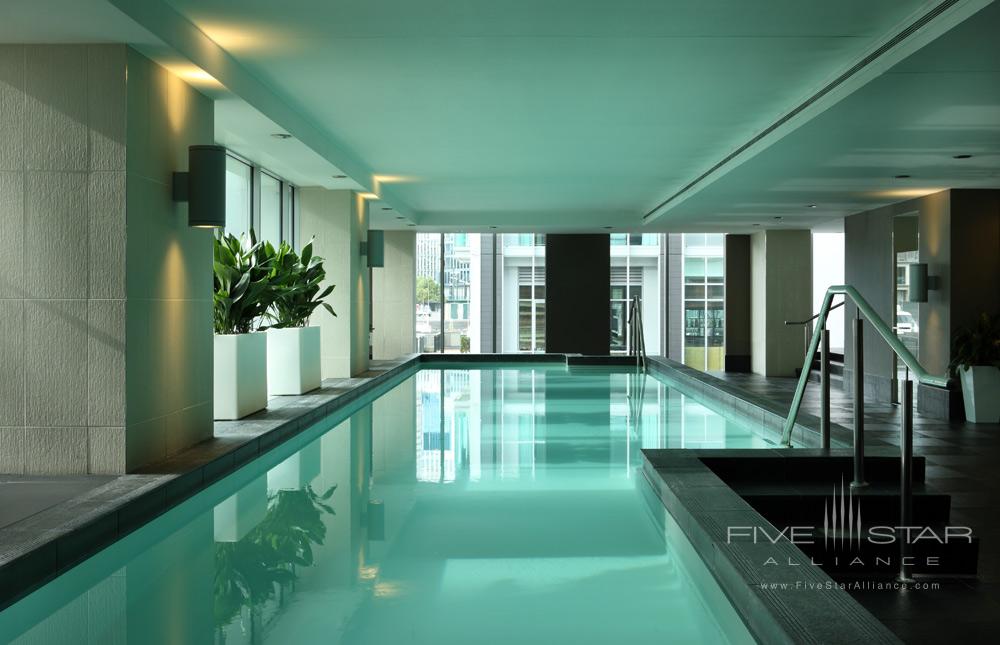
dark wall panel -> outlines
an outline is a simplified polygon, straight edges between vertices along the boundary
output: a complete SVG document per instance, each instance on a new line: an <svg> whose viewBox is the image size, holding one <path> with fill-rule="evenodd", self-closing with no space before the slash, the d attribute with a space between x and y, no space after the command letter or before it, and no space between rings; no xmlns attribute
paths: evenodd
<svg viewBox="0 0 1000 645"><path fill-rule="evenodd" d="M548 234L546 238L546 317L545 328L547 352L605 355L610 353L610 248L608 235L592 235Z"/></svg>
<svg viewBox="0 0 1000 645"><path fill-rule="evenodd" d="M729 372L751 372L751 270L750 235L726 234L725 242L725 370Z"/></svg>

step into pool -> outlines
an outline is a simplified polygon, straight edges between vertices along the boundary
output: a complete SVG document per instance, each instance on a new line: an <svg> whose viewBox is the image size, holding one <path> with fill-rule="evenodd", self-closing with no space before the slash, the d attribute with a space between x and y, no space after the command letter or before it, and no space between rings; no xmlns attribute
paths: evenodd
<svg viewBox="0 0 1000 645"><path fill-rule="evenodd" d="M422 368L407 374L381 396L325 420L210 487L0 613L0 641L20 643L349 643L353 644L584 643L642 642L683 643L753 642L743 624L670 517L650 494L641 472L641 448L750 448L770 445L748 428L724 417L651 376L619 368L520 364Z"/></svg>

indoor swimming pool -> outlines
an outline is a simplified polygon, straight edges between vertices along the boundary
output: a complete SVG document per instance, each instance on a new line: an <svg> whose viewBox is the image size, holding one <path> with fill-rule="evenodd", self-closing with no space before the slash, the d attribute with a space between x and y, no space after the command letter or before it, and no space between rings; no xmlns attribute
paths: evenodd
<svg viewBox="0 0 1000 645"><path fill-rule="evenodd" d="M426 367L404 374L378 398L357 404L321 422L230 475L16 603L0 614L0 641L20 643L411 643L415 644L672 642L677 643L753 642L744 625L659 501L651 497L641 471L641 448L750 448L770 445L749 428L719 414L652 377L620 368L530 364Z"/></svg>

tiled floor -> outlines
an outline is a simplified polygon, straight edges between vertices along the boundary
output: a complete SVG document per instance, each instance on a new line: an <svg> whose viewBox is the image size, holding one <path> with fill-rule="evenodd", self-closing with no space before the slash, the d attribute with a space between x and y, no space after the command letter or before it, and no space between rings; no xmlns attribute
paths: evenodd
<svg viewBox="0 0 1000 645"><path fill-rule="evenodd" d="M964 643L995 642L1000 612L1000 512L1000 425L956 423L924 418L914 414L914 454L925 456L927 464L926 480L928 488L950 494L952 498L951 524L970 526L980 539L979 579L941 581L941 589L901 593L876 591L855 594L856 598L908 643L940 643L960 637ZM865 401L866 445L899 445L899 406ZM766 378L754 375L712 373L717 377L752 392L790 405L796 383L792 378ZM835 387L831 390L831 419L850 429L853 422L853 406L850 395ZM803 401L803 410L816 415L820 409L818 384L810 383Z"/></svg>
<svg viewBox="0 0 1000 645"><path fill-rule="evenodd" d="M110 476L42 476L0 475L0 528L6 527L52 507L68 499L94 489L114 479Z"/></svg>

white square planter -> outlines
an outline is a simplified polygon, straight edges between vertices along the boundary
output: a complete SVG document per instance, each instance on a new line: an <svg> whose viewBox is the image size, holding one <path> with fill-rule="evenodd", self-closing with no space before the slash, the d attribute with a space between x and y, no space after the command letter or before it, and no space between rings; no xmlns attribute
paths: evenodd
<svg viewBox="0 0 1000 645"><path fill-rule="evenodd" d="M320 327L304 327L300 328L268 329L267 334L267 352L268 390L270 395L299 395L319 388L321 384Z"/></svg>
<svg viewBox="0 0 1000 645"><path fill-rule="evenodd" d="M1000 369L992 366L973 366L968 369L958 368L961 380L966 418L969 422L978 423L1000 423Z"/></svg>
<svg viewBox="0 0 1000 645"><path fill-rule="evenodd" d="M214 336L214 418L218 420L232 420L239 419L265 408L267 404L267 336L261 332L252 334L218 335Z"/></svg>

